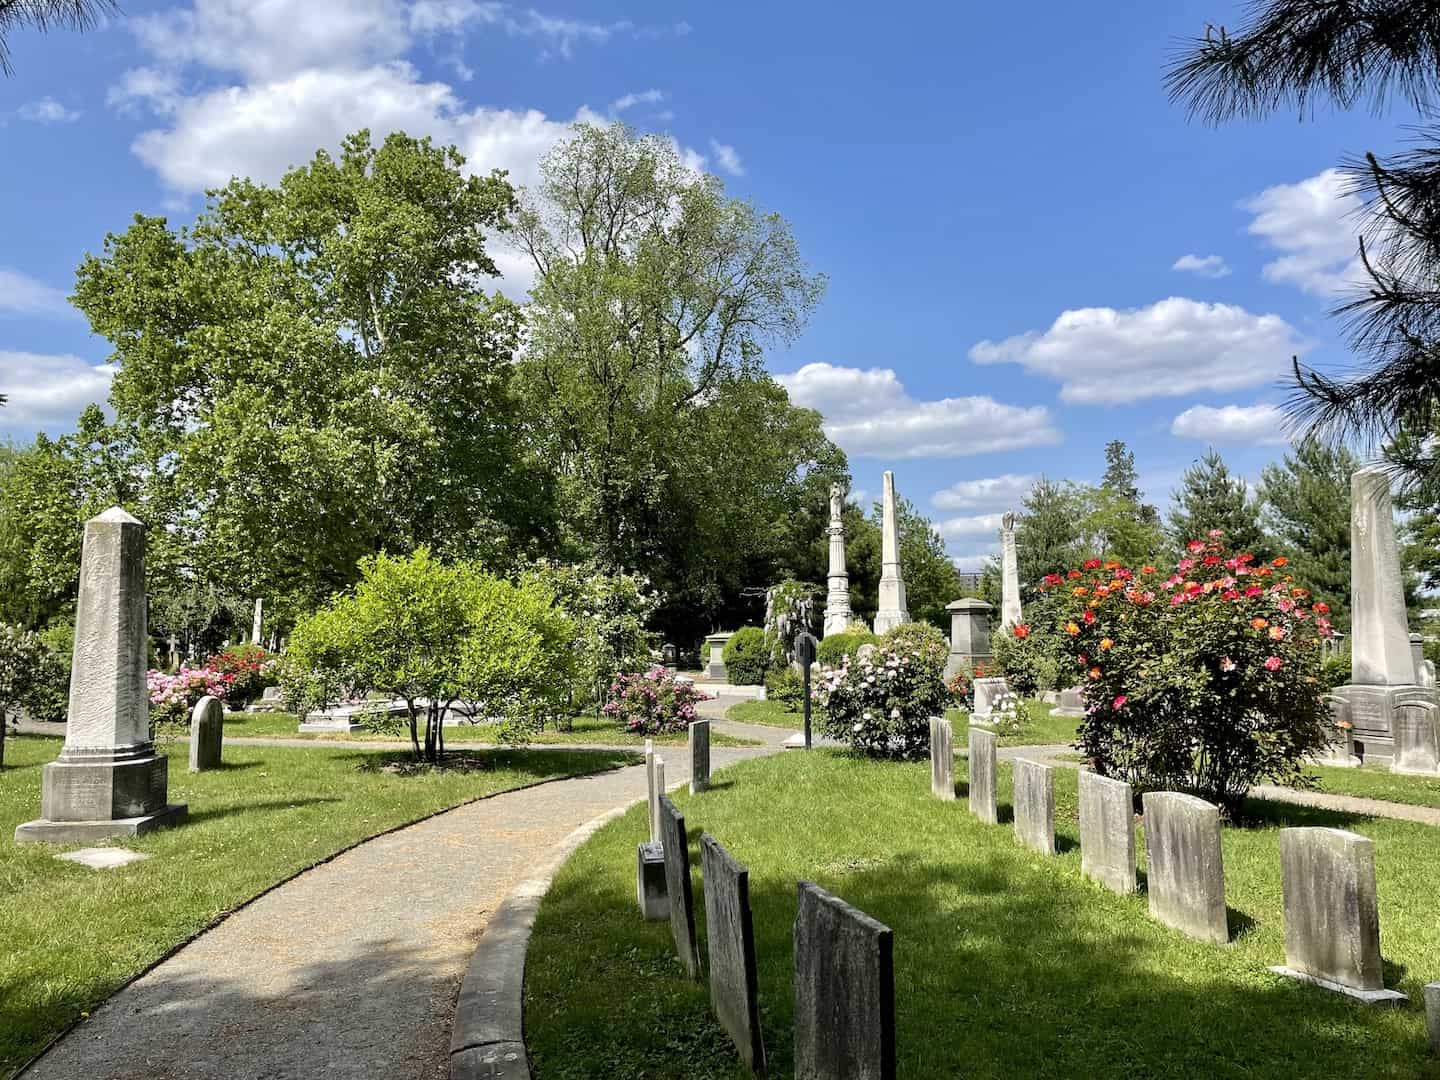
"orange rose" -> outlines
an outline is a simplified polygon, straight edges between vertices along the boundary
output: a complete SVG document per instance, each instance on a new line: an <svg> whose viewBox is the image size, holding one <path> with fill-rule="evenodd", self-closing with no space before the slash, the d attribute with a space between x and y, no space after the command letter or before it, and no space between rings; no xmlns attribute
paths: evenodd
<svg viewBox="0 0 1440 1080"><path fill-rule="evenodd" d="M1088 589L1082 586L1077 586L1072 589L1072 596L1081 597L1088 595Z"/></svg>
<svg viewBox="0 0 1440 1080"><path fill-rule="evenodd" d="M1071 636L1079 635L1080 631L1080 627L1073 621L1067 623L1065 628L1067 633Z"/></svg>
<svg viewBox="0 0 1440 1080"><path fill-rule="evenodd" d="M1272 562L1272 565L1277 568L1286 566L1288 563L1288 559L1283 556L1275 558Z"/></svg>
<svg viewBox="0 0 1440 1080"><path fill-rule="evenodd" d="M1099 644L1099 647L1103 650L1108 650L1113 647L1113 640L1107 637L1103 639Z"/></svg>
<svg viewBox="0 0 1440 1080"><path fill-rule="evenodd" d="M1272 640L1277 641L1283 640L1285 636L1285 632L1283 628L1279 626L1272 626L1269 630L1269 636Z"/></svg>
<svg viewBox="0 0 1440 1080"><path fill-rule="evenodd" d="M1269 625L1267 620L1262 617L1256 617L1251 620L1252 627L1258 630L1263 630Z"/></svg>
<svg viewBox="0 0 1440 1080"><path fill-rule="evenodd" d="M1090 668L1089 673L1089 678L1092 680L1098 680L1101 676L1101 670L1098 666Z"/></svg>

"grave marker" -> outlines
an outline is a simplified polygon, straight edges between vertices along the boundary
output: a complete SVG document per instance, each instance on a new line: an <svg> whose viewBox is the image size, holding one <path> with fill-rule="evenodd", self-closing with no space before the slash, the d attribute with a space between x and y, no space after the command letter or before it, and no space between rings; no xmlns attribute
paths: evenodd
<svg viewBox="0 0 1440 1080"><path fill-rule="evenodd" d="M707 790L709 786L711 767L710 758L710 720L695 720L690 723L688 733L691 766L689 789L692 795Z"/></svg>
<svg viewBox="0 0 1440 1080"><path fill-rule="evenodd" d="M676 947L682 966L689 977L697 980L701 977L700 960L697 943L687 836L685 820L668 796L662 794L659 799L663 852L670 923Z"/></svg>
<svg viewBox="0 0 1440 1080"><path fill-rule="evenodd" d="M219 768L222 762L224 710L222 703L215 697L206 694L196 705L192 712L190 727L189 760L189 772L199 772Z"/></svg>
<svg viewBox="0 0 1440 1080"><path fill-rule="evenodd" d="M1192 937L1221 944L1229 942L1219 808L1195 796L1174 792L1152 792L1142 795L1146 842L1148 906L1151 917Z"/></svg>
<svg viewBox="0 0 1440 1080"><path fill-rule="evenodd" d="M1127 783L1082 769L1079 774L1079 817L1082 849L1081 862L1082 874L1121 894L1135 893L1137 886L1136 855L1132 787Z"/></svg>
<svg viewBox="0 0 1440 1080"><path fill-rule="evenodd" d="M985 823L994 824L998 823L998 811L996 799L996 750L998 739L994 731L971 724L968 734L969 755L968 760L968 805L970 812Z"/></svg>
<svg viewBox="0 0 1440 1080"><path fill-rule="evenodd" d="M735 860L712 835L704 834L700 843L706 916L711 1001L720 1022L735 1043L744 1064L754 1072L765 1072L765 1058L758 1007L758 978L747 869Z"/></svg>
<svg viewBox="0 0 1440 1080"><path fill-rule="evenodd" d="M956 797L953 770L953 729L951 721L932 716L929 720L930 742L931 790L933 795L941 799L953 801Z"/></svg>
<svg viewBox="0 0 1440 1080"><path fill-rule="evenodd" d="M1055 855L1054 798L1054 767L1043 763L1021 758L1013 763L1014 791L1014 821L1016 837L1021 844L1045 855Z"/></svg>

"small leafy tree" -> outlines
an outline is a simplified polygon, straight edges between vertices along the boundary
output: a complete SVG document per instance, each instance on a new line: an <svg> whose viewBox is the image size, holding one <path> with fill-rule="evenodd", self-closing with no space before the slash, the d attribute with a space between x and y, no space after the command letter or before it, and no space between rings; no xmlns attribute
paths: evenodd
<svg viewBox="0 0 1440 1080"><path fill-rule="evenodd" d="M54 680L57 661L54 655L45 645L40 635L12 626L0 624L0 769L4 766L5 739L12 720L17 719L20 708L32 709Z"/></svg>

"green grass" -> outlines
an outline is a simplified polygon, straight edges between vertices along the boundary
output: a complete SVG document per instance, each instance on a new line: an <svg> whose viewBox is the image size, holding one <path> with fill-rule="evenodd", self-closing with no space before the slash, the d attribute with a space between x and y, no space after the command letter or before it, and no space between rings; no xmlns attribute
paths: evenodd
<svg viewBox="0 0 1440 1080"><path fill-rule="evenodd" d="M1317 790L1327 793L1358 796L1417 806L1440 808L1440 777L1394 774L1383 766L1366 766L1358 768L1342 768L1314 766L1307 768L1307 772L1320 778Z"/></svg>
<svg viewBox="0 0 1440 1080"><path fill-rule="evenodd" d="M9 1075L59 1031L179 943L275 883L357 841L465 801L547 779L608 769L635 759L623 751L471 751L474 768L399 774L381 767L408 756L378 749L227 746L222 770L189 775L183 745L170 747L169 798L189 805L190 823L125 843L153 857L117 870L98 871L55 859L55 846L13 843L14 826L39 815L42 764L55 758L63 744L54 738L20 737L7 740L7 766L0 775L0 1076Z"/></svg>
<svg viewBox="0 0 1440 1080"><path fill-rule="evenodd" d="M1052 715L1056 706L1032 698L1026 700L1032 720L1020 733L1001 737L999 741L1001 746L1045 745L1060 744L1072 745L1076 740L1080 718ZM965 746L968 738L969 714L961 709L951 709L946 716L952 721L954 742L957 747Z"/></svg>
<svg viewBox="0 0 1440 1080"><path fill-rule="evenodd" d="M767 700L742 700L731 706L725 714L725 719L737 722L798 730L803 727L803 713L787 711L779 702ZM819 715L812 712L812 725L818 730Z"/></svg>
<svg viewBox="0 0 1440 1080"><path fill-rule="evenodd" d="M359 732L299 733L296 715L288 713L254 713L228 712L225 718L225 734L234 737L280 737L324 741L391 741L408 739L408 728L399 725L390 733ZM574 718L571 730L562 732L548 729L528 740L531 745L602 744L624 747L643 747L644 737L623 733L609 720L588 715ZM445 727L444 734L447 746L469 743L493 745L500 742L494 725L462 724ZM760 745L755 741L711 730L712 747L747 747ZM656 745L685 745L689 736L679 733L652 737Z"/></svg>
<svg viewBox="0 0 1440 1080"><path fill-rule="evenodd" d="M1196 942L1147 918L1145 896L1119 897L1080 877L1075 772L1057 772L1058 857L1046 858L1019 848L1008 825L985 826L968 815L963 800L947 804L929 797L927 765L866 762L825 751L746 762L721 772L712 792L675 798L688 820L701 948L706 940L697 840L710 831L749 869L759 972L762 1028L773 1077L792 1076L791 938L797 879L813 880L894 928L899 1075L908 1079L1070 1077L1267 1080L1440 1077L1440 1065L1427 1056L1421 987L1440 974L1440 925L1433 912L1440 874L1434 854L1440 833L1427 826L1271 804L1251 804L1261 826L1225 830L1224 851L1234 944L1223 948ZM646 830L641 808L601 830L560 872L539 913L527 965L526 1026L538 1080L590 1077L742 1077L735 1053L711 1012L706 985L681 976L666 923L642 923L634 899L634 849ZM1386 981L1411 995L1409 1006L1380 1011L1270 974L1266 966L1284 962L1277 829L1286 823L1350 828L1375 839ZM1001 766L1002 820L1011 798L1009 769Z"/></svg>

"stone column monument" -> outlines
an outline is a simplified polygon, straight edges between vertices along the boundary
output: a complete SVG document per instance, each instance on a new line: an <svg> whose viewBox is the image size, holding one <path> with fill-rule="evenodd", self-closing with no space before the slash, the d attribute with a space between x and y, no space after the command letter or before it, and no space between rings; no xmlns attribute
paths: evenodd
<svg viewBox="0 0 1440 1080"><path fill-rule="evenodd" d="M261 637L263 626L263 598L257 598L255 601L252 629L251 643L257 646L261 645Z"/></svg>
<svg viewBox="0 0 1440 1080"><path fill-rule="evenodd" d="M15 841L75 842L136 835L184 820L185 805L166 805L168 758L155 752L149 733L147 685L147 625L145 579L145 526L117 506L86 523L84 535L66 736L59 758L42 769L42 818L16 827Z"/></svg>
<svg viewBox="0 0 1440 1080"><path fill-rule="evenodd" d="M883 634L893 627L910 621L906 601L898 548L898 533L893 473L887 470L883 475L882 531L882 573L879 585L879 602L874 624L875 633Z"/></svg>
<svg viewBox="0 0 1440 1080"><path fill-rule="evenodd" d="M828 586L822 636L844 632L850 624L852 617L849 592L849 580L846 566L845 537L842 515L845 490L840 484L832 484L830 494L830 523L827 530L829 541L829 555Z"/></svg>
<svg viewBox="0 0 1440 1080"><path fill-rule="evenodd" d="M1023 621L1020 597L1013 511L1008 511L1003 515L1001 534L1002 556L1001 560L1002 584L1001 626L1004 630Z"/></svg>

